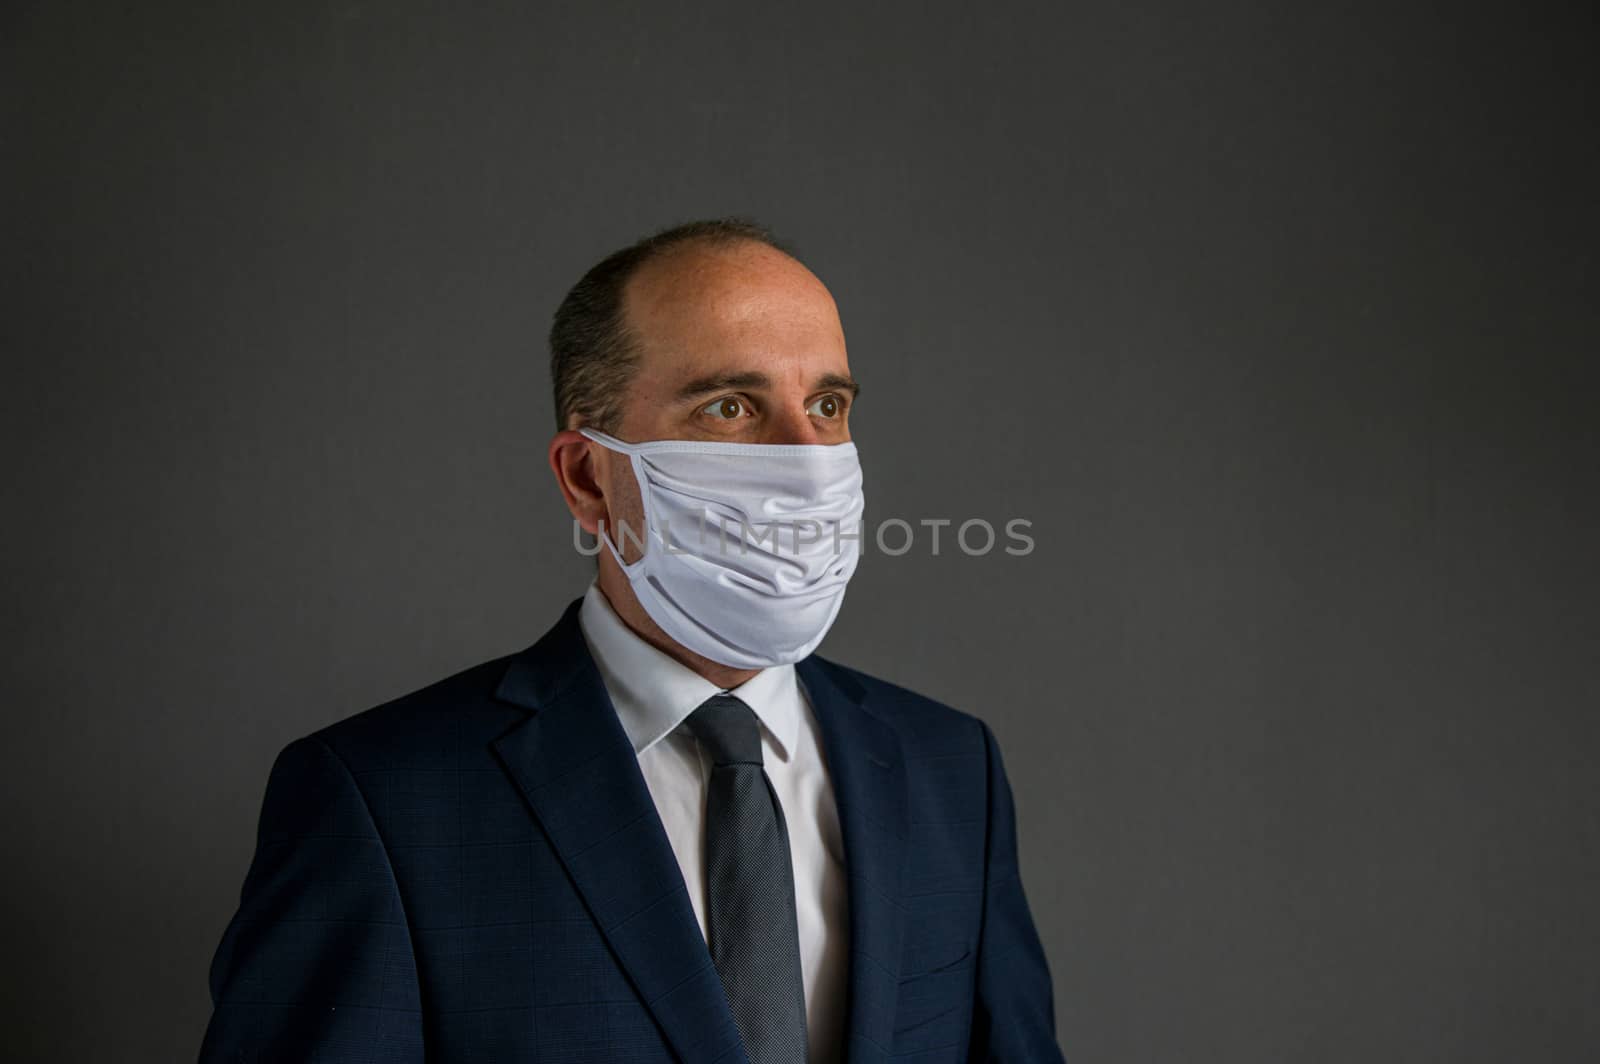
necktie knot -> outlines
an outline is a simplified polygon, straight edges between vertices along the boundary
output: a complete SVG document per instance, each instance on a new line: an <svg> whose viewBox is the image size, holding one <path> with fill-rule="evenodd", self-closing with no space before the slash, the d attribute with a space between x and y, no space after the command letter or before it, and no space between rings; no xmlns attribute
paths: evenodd
<svg viewBox="0 0 1600 1064"><path fill-rule="evenodd" d="M745 763L759 765L763 762L760 737L759 723L752 709L734 695L719 694L707 700L690 715L688 722L693 733L709 752L716 766Z"/></svg>

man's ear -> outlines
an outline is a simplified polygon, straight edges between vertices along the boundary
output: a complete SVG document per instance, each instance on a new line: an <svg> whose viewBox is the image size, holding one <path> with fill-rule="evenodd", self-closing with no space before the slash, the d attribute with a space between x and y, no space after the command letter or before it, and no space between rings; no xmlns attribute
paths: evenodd
<svg viewBox="0 0 1600 1064"><path fill-rule="evenodd" d="M596 535L601 520L608 517L608 507L597 469L596 453L599 449L591 440L574 430L561 430L553 437L549 449L549 461L565 501L574 518L585 532Z"/></svg>

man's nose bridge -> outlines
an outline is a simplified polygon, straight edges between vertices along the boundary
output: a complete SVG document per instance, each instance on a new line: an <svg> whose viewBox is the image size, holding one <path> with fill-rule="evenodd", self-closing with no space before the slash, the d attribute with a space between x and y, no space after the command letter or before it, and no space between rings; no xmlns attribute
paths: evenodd
<svg viewBox="0 0 1600 1064"><path fill-rule="evenodd" d="M821 441L811 420L801 405L802 399L793 403L785 402L767 418L760 442L771 444L815 444Z"/></svg>

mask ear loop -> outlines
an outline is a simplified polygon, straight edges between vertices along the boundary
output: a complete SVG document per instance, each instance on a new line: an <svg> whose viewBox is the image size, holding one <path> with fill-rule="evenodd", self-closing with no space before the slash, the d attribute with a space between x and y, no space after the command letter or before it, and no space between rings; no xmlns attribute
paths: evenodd
<svg viewBox="0 0 1600 1064"><path fill-rule="evenodd" d="M640 449L639 445L631 444L599 431L588 427L583 427L577 430L580 434L611 451L631 456L638 454Z"/></svg>
<svg viewBox="0 0 1600 1064"><path fill-rule="evenodd" d="M619 548L605 529L603 520L600 524L599 536L623 572L631 575L632 571L642 566L647 552L653 515L647 483L642 467L643 459L635 448L604 433L585 427L579 429L580 434L603 447L628 457L645 512L645 527L637 541L642 555L634 564L626 562Z"/></svg>

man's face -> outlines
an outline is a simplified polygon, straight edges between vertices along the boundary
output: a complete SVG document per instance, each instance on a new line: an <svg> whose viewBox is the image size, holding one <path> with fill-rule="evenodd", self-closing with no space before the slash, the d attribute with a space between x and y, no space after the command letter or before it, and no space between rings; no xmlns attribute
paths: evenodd
<svg viewBox="0 0 1600 1064"><path fill-rule="evenodd" d="M631 280L624 293L625 314L640 352L617 434L625 440L690 439L779 444L833 444L849 440L848 409L853 395L842 328L832 298L820 281L798 262L764 245L747 243L722 248L684 247L646 265Z"/></svg>
<svg viewBox="0 0 1600 1064"><path fill-rule="evenodd" d="M761 244L744 243L728 247L683 246L647 264L629 281L624 294L625 315L640 353L615 434L628 442L673 439L775 444L838 444L850 439L848 418L855 390L849 371L842 327L831 294L806 268L780 252ZM628 459L596 446L592 451L610 512L610 528L622 521L642 533L642 504ZM641 553L628 536L618 541L630 563Z"/></svg>

